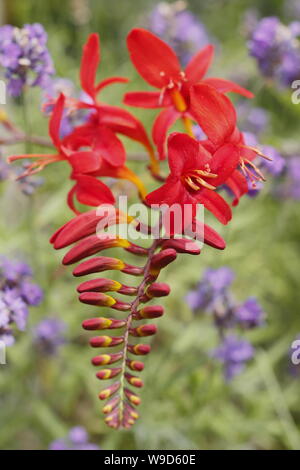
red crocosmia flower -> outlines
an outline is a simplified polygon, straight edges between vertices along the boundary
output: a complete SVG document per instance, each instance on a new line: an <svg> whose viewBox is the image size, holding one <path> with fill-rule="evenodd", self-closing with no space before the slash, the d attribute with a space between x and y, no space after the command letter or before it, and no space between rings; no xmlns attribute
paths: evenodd
<svg viewBox="0 0 300 470"><path fill-rule="evenodd" d="M155 92L134 92L126 93L124 101L128 105L147 108L165 108L157 117L152 130L153 139L158 148L161 159L165 158L165 142L167 131L180 116L184 121L187 129L191 135L191 125L188 118L194 118L190 108L190 90L192 86L200 82L208 84L223 93L230 92L235 92L249 98L253 97L251 92L230 81L217 78L204 78L213 58L214 49L212 45L208 45L199 51L191 60L183 71L178 59L173 50L163 41L153 34L146 30L138 28L131 31L128 36L127 43L131 59L137 70L144 80L161 91Z"/></svg>
<svg viewBox="0 0 300 470"><path fill-rule="evenodd" d="M234 206L238 203L239 198L244 194L248 192L248 184L247 177L252 183L255 188L255 181L265 181L264 177L253 161L258 154L264 158L269 159L257 149L246 145L244 139L242 132L237 128L237 119L234 107L228 98L210 86L205 84L198 84L191 88L191 111L196 120L208 138L200 143L211 152L215 151L222 145L231 144L239 154L239 168L241 172L237 169L232 173L225 183L235 195Z"/></svg>
<svg viewBox="0 0 300 470"><path fill-rule="evenodd" d="M182 208L182 212L184 215L185 205L188 204L195 208L198 203L203 204L221 223L226 224L230 221L232 215L230 207L226 202L215 190L219 186L223 184L234 172L239 162L239 155L235 146L228 144L219 147L213 154L208 151L196 140L185 134L179 133L172 133L168 140L168 159L170 170L170 174L165 183L158 189L147 195L146 199L147 205L160 204L165 204L169 206L175 204L179 204ZM185 224L192 222L185 220ZM195 213L191 215L194 217Z"/></svg>
<svg viewBox="0 0 300 470"><path fill-rule="evenodd" d="M154 172L158 172L158 167L151 142L148 137L145 129L141 122L126 110L115 106L107 105L97 100L97 94L107 86L119 82L127 83L128 79L120 77L113 77L102 81L96 85L96 75L97 69L100 63L100 43L99 36L94 33L89 36L87 41L83 48L83 52L80 71L80 79L83 90L88 94L91 99L91 104L80 101L76 103L76 108L87 108L96 110L90 117L86 125L89 127L94 126L97 130L99 126L105 126L110 128L113 132L121 134L142 144L147 150L151 158L152 168ZM74 101L69 105L74 106Z"/></svg>
<svg viewBox="0 0 300 470"><path fill-rule="evenodd" d="M72 150L70 137L65 141L60 139L59 134L61 121L64 109L65 97L61 93L54 107L49 123L49 134L57 151L57 154L38 154L10 156L8 161L11 162L22 159L34 159L35 161L28 166L26 170L21 176L22 177L39 172L48 164L60 161L67 161L72 169L70 178L77 182L68 195L68 203L71 209L77 212L74 207L73 196L76 195L79 202L86 204L97 205L104 203L114 203L114 197L110 189L103 183L97 180L91 176L87 176L99 171L104 161L108 159L111 166L121 166L125 160L125 152L123 146L111 130L104 128L100 128L97 138L87 140L83 143L91 147L91 151Z"/></svg>

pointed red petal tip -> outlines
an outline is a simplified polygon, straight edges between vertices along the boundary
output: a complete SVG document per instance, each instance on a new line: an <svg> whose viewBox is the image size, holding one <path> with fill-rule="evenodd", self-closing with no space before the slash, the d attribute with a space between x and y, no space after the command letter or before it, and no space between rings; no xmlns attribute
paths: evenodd
<svg viewBox="0 0 300 470"><path fill-rule="evenodd" d="M195 219L193 222L192 229L194 237L195 238L200 241L204 241L204 243L212 247L217 249L224 250L226 246L224 239L212 228L206 224L203 223Z"/></svg>
<svg viewBox="0 0 300 470"><path fill-rule="evenodd" d="M235 108L229 99L224 95L209 85L203 84L199 84L191 87L191 112L194 117L207 136L214 144L219 145L225 142L235 130L237 120Z"/></svg>
<svg viewBox="0 0 300 470"><path fill-rule="evenodd" d="M61 144L60 137L60 128L64 107L65 101L65 97L63 93L61 93L58 98L55 104L49 123L49 134L52 140L54 145L56 148L60 148Z"/></svg>
<svg viewBox="0 0 300 470"><path fill-rule="evenodd" d="M96 78L97 69L100 62L100 41L99 36L96 32L89 35L88 39L83 48L83 53L81 62L80 73L80 77L81 85L83 89L87 94L93 98L95 98L96 86L95 84Z"/></svg>
<svg viewBox="0 0 300 470"><path fill-rule="evenodd" d="M178 81L182 78L180 74L181 69L180 64L176 55L174 52L166 43L150 32L141 28L136 28L131 31L127 38L127 44L131 59L139 74L151 85L157 88L162 88L168 85L171 80Z"/></svg>
<svg viewBox="0 0 300 470"><path fill-rule="evenodd" d="M186 67L185 73L188 80L192 83L196 83L200 81L205 75L210 66L213 59L214 53L214 46L210 44L199 51L190 61Z"/></svg>

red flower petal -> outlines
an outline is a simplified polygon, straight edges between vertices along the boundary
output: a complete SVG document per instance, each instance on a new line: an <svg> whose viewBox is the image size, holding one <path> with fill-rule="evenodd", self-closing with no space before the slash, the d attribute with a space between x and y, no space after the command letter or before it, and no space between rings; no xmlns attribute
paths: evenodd
<svg viewBox="0 0 300 470"><path fill-rule="evenodd" d="M75 177L77 182L76 187L76 194L77 198L80 203L93 206L97 206L104 203L107 204L114 204L115 200L113 195L109 187L99 180L91 176L85 175L79 175Z"/></svg>
<svg viewBox="0 0 300 470"><path fill-rule="evenodd" d="M214 191L208 189L204 189L195 195L196 200L197 199L199 203L203 204L205 208L214 214L215 216L221 223L226 225L232 218L232 212L230 207L227 203L219 194Z"/></svg>
<svg viewBox="0 0 300 470"><path fill-rule="evenodd" d="M174 52L166 43L145 29L137 28L131 31L127 38L127 44L131 59L140 75L151 85L157 88L162 88L168 85L172 79L174 82L181 81L180 71L181 69L178 59Z"/></svg>
<svg viewBox="0 0 300 470"><path fill-rule="evenodd" d="M80 79L82 88L87 94L93 98L95 98L95 85L97 69L100 62L100 42L98 34L94 33L89 35L88 39L83 48L83 53L81 62L80 73Z"/></svg>
<svg viewBox="0 0 300 470"><path fill-rule="evenodd" d="M52 140L55 147L59 149L61 144L60 139L60 134L59 136L62 116L64 108L65 100L65 96L61 93L55 104L49 123L49 134Z"/></svg>
<svg viewBox="0 0 300 470"><path fill-rule="evenodd" d="M119 83L128 83L129 79L128 79L124 77L109 77L109 78L102 80L96 87L96 91L97 93L106 87L112 84Z"/></svg>
<svg viewBox="0 0 300 470"><path fill-rule="evenodd" d="M130 92L126 93L123 100L126 105L145 108L158 108L168 106L172 104L170 97L167 93L162 94L161 92L156 92L147 91L143 92Z"/></svg>
<svg viewBox="0 0 300 470"><path fill-rule="evenodd" d="M83 151L81 152L77 152L68 157L68 161L69 161L75 173L89 173L98 170L101 164L101 158L99 154L95 152L87 151Z"/></svg>
<svg viewBox="0 0 300 470"><path fill-rule="evenodd" d="M97 108L99 112L99 119L100 123L108 126L113 131L124 135L143 144L147 148L151 148L152 146L142 123L130 113L127 111L118 107L106 105L102 105Z"/></svg>
<svg viewBox="0 0 300 470"><path fill-rule="evenodd" d="M166 139L168 130L175 122L180 116L180 115L172 106L160 112L154 122L152 130L152 136L155 144L157 148L159 154L159 158L162 160L166 158Z"/></svg>
<svg viewBox="0 0 300 470"><path fill-rule="evenodd" d="M93 147L95 151L98 151L103 159L105 160L111 165L115 167L121 166L125 163L126 155L124 147L122 143L114 133L114 132L107 127L102 126L98 128L96 136L97 139Z"/></svg>
<svg viewBox="0 0 300 470"><path fill-rule="evenodd" d="M168 143L168 159L170 170L172 175L179 177L185 172L196 169L202 169L206 163L207 163L211 160L211 156L199 143L199 142L186 134L180 133L173 133L169 136Z"/></svg>
<svg viewBox="0 0 300 470"><path fill-rule="evenodd" d="M183 185L179 180L169 177L163 185L146 196L146 202L149 206L152 205L167 204L171 205L178 202L180 203L182 201L183 195L185 191Z"/></svg>
<svg viewBox="0 0 300 470"><path fill-rule="evenodd" d="M203 84L199 84L192 87L191 92L191 113L197 121L209 139L216 144L221 144L228 139L235 129L236 123L236 113L234 107L228 98L210 86Z"/></svg>
<svg viewBox="0 0 300 470"><path fill-rule="evenodd" d="M237 170L235 170L228 179L227 179L225 183L233 193L235 197L233 201L232 205L235 206L239 203L239 199L245 194L249 191L247 179Z"/></svg>
<svg viewBox="0 0 300 470"><path fill-rule="evenodd" d="M231 81L220 78L208 78L202 81L204 83L211 86L217 90L222 93L233 92L237 93L248 98L253 98L254 94L246 89Z"/></svg>
<svg viewBox="0 0 300 470"><path fill-rule="evenodd" d="M234 145L230 144L226 144L219 148L214 154L211 161L210 166L211 172L217 174L218 178L210 179L211 185L218 186L228 179L228 178L234 171L237 167L239 163L240 158L239 149Z"/></svg>
<svg viewBox="0 0 300 470"><path fill-rule="evenodd" d="M187 65L185 71L187 78L191 84L195 84L203 78L207 71L213 59L214 51L214 46L209 44L199 51L190 61Z"/></svg>
<svg viewBox="0 0 300 470"><path fill-rule="evenodd" d="M200 241L204 241L204 243L210 246L221 250L225 249L226 245L225 241L223 239L214 229L207 225L195 219L193 220L192 226L193 238L194 238ZM187 236L189 234L187 230Z"/></svg>

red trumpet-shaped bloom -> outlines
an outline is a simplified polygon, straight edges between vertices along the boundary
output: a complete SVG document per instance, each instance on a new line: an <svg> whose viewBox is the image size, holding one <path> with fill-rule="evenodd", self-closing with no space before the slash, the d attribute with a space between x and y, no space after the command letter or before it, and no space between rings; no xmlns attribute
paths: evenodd
<svg viewBox="0 0 300 470"><path fill-rule="evenodd" d="M221 146L227 144L231 144L235 149L239 156L238 168L232 173L225 183L232 191L236 198L233 204L236 204L241 196L248 192L248 184L247 177L255 186L255 181L264 181L263 175L253 162L254 159L258 154L264 158L269 159L257 149L247 146L242 133L237 126L237 118L235 108L227 97L208 85L204 84L198 84L191 88L191 111L197 122L204 132L208 139L200 142L208 151L214 152Z"/></svg>
<svg viewBox="0 0 300 470"><path fill-rule="evenodd" d="M188 204L195 208L198 203L203 204L205 208L212 212L221 223L226 224L230 221L232 215L230 207L226 202L215 190L219 186L223 184L234 172L239 162L239 155L237 150L233 145L229 144L221 145L213 154L207 150L196 140L182 133L172 133L168 140L168 159L170 170L170 174L165 183L158 189L147 195L146 202L150 205L157 205L166 204L168 207L178 203L183 209L183 213Z"/></svg>
<svg viewBox="0 0 300 470"><path fill-rule="evenodd" d="M253 97L252 93L231 81L218 78L204 78L213 58L214 50L213 46L209 45L200 50L191 60L183 71L178 59L173 50L163 41L153 34L146 30L138 28L131 31L128 36L127 43L131 59L137 70L147 83L161 91L155 92L130 92L125 95L124 102L128 105L147 108L165 108L157 117L152 130L153 139L157 146L161 159L165 158L165 152L164 145L167 131L178 118L194 117L190 107L190 91L192 86L198 83L206 83L222 93L235 92L249 98Z"/></svg>

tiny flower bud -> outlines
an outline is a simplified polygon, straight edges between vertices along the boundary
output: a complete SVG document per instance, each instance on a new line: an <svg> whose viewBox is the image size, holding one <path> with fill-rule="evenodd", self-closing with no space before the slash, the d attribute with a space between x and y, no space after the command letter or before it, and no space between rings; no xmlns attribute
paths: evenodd
<svg viewBox="0 0 300 470"><path fill-rule="evenodd" d="M90 339L90 345L93 347L112 347L123 343L124 341L124 337L119 337L101 336L97 336L99 337L94 337Z"/></svg>
<svg viewBox="0 0 300 470"><path fill-rule="evenodd" d="M82 326L84 329L89 330L95 330L114 329L120 328L124 326L125 326L126 322L125 320L118 320L110 318L101 317L97 317L97 318L88 319L84 321L83 320Z"/></svg>
<svg viewBox="0 0 300 470"><path fill-rule="evenodd" d="M146 295L151 298L156 297L161 297L168 296L170 292L170 288L168 284L164 283L153 283L148 287L146 291Z"/></svg>
<svg viewBox="0 0 300 470"><path fill-rule="evenodd" d="M201 251L197 243L187 239L166 239L162 244L162 248L164 249L171 248L175 249L177 253L186 253L194 255L199 255Z"/></svg>
<svg viewBox="0 0 300 470"><path fill-rule="evenodd" d="M117 397L114 397L110 400L106 404L102 409L102 412L105 414L111 413L116 407L119 403L120 401L120 397L116 396Z"/></svg>
<svg viewBox="0 0 300 470"><path fill-rule="evenodd" d="M129 352L135 355L146 355L150 352L151 348L151 346L147 344L138 344L134 345L128 344L127 348Z"/></svg>
<svg viewBox="0 0 300 470"><path fill-rule="evenodd" d="M100 400L104 400L108 398L118 391L120 387L120 382L117 382L104 389L99 393L99 398Z"/></svg>
<svg viewBox="0 0 300 470"><path fill-rule="evenodd" d="M153 256L151 263L150 269L150 273L153 275L158 275L159 271L166 266L175 260L177 256L177 254L175 250L171 248L164 250Z"/></svg>
<svg viewBox="0 0 300 470"><path fill-rule="evenodd" d="M120 360L123 356L123 352L117 352L119 353L109 354L103 354L92 358L92 364L96 366L103 365L111 364L116 362Z"/></svg>
<svg viewBox="0 0 300 470"><path fill-rule="evenodd" d="M85 292L101 292L118 291L122 288L122 284L117 281L109 279L103 278L99 278L97 279L93 279L82 283L77 287L77 291L80 293Z"/></svg>
<svg viewBox="0 0 300 470"><path fill-rule="evenodd" d="M80 294L79 299L82 303L98 306L111 307L115 304L116 304L116 300L114 298L103 293L93 292L85 292Z"/></svg>
<svg viewBox="0 0 300 470"><path fill-rule="evenodd" d="M157 331L157 329L156 325L152 324L145 324L147 325L143 325L136 328L130 328L129 333L130 335L138 337L142 337L154 335Z"/></svg>
<svg viewBox="0 0 300 470"><path fill-rule="evenodd" d="M113 368L103 369L98 372L97 371L96 377L101 380L107 380L119 375L122 370L122 368L120 367L118 368Z"/></svg>
<svg viewBox="0 0 300 470"><path fill-rule="evenodd" d="M124 389L125 395L130 402L131 403L137 406L141 403L141 401L140 397L127 388Z"/></svg>
<svg viewBox="0 0 300 470"><path fill-rule="evenodd" d="M144 307L137 312L136 311L135 318L138 319L146 319L157 318L161 317L164 313L164 309L162 306L158 305L153 305L155 306L150 306Z"/></svg>
<svg viewBox="0 0 300 470"><path fill-rule="evenodd" d="M101 272L108 270L124 270L125 264L123 261L116 258L102 257L97 257L85 261L79 264L73 271L73 275L77 277L77 276L81 276L92 273Z"/></svg>
<svg viewBox="0 0 300 470"><path fill-rule="evenodd" d="M138 388L140 388L144 386L143 381L139 378L132 375L128 373L125 373L125 377L129 384L134 386Z"/></svg>
<svg viewBox="0 0 300 470"><path fill-rule="evenodd" d="M144 363L140 361L133 360L129 360L129 358L126 362L127 365L131 370L136 371L142 371L144 368Z"/></svg>

